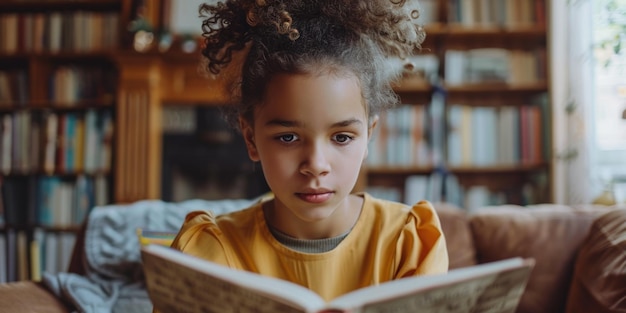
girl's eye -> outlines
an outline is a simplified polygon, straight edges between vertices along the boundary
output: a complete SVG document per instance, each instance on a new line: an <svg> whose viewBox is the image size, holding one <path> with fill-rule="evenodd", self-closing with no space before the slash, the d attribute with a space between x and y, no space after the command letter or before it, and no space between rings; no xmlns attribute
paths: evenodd
<svg viewBox="0 0 626 313"><path fill-rule="evenodd" d="M277 137L278 140L282 142L289 143L295 141L297 138L297 136L293 134L285 134Z"/></svg>
<svg viewBox="0 0 626 313"><path fill-rule="evenodd" d="M334 136L334 141L335 141L341 144L346 144L353 139L353 137L346 134L338 134Z"/></svg>

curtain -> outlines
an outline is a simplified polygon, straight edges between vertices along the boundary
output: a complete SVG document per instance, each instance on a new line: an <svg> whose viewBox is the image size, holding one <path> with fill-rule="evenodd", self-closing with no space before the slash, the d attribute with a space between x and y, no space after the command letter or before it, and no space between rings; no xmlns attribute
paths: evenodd
<svg viewBox="0 0 626 313"><path fill-rule="evenodd" d="M550 6L550 76L553 130L553 197L555 203L570 204L590 203L598 193L599 183L592 167L592 161L593 89L593 73L592 24L593 0L556 0L548 2Z"/></svg>

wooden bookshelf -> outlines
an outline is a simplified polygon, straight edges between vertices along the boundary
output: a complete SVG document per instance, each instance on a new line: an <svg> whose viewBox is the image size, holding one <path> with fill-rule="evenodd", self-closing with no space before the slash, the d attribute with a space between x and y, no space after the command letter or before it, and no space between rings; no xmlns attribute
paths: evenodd
<svg viewBox="0 0 626 313"><path fill-rule="evenodd" d="M399 84L396 89L403 103L424 107L428 115L418 134L427 134L424 139L428 142L428 154L419 166L396 164L370 164L365 167L363 178L368 181L360 183L364 188L381 187L396 189L392 194L401 195L400 202L405 195L405 181L412 176L453 176L463 190L477 186L484 186L491 192L504 192L507 203L520 204L552 201L550 144L551 130L550 103L540 103L541 96L550 94L547 69L547 40L548 34L545 1L537 0L517 1L513 10L507 7L504 1L488 3L497 7L507 16L493 16L486 20L480 20L480 12L497 11L480 7L488 2L472 1L438 0L438 20L423 26L427 34L421 54L437 56L438 62L438 80L432 84L415 82ZM463 106L474 112L478 108L489 107L491 111L500 112L503 108L512 107L521 112L524 107L536 106L541 108L541 120L536 120L530 128L541 127L533 136L541 142L533 142L534 150L540 149L541 159L510 161L471 162L463 165L451 164L449 160L454 152L450 151L452 128L449 112L452 106ZM477 49L499 50L503 54L510 50L509 61L513 52L535 62L535 76L514 79L510 77L496 81L477 81L458 79L453 83L448 83L450 69L455 70L457 63L448 63L447 55L451 50L466 54ZM406 125L382 132L406 132ZM445 202L445 191L442 196L432 200ZM398 122L396 116L392 123ZM456 203L463 207L465 203ZM467 19L472 16L477 20ZM398 147L393 145L382 147ZM517 64L511 64L511 69Z"/></svg>
<svg viewBox="0 0 626 313"><path fill-rule="evenodd" d="M28 1L8 0L0 2L0 94L0 117L2 121L0 147L0 179L3 221L1 235L7 243L7 254L2 253L2 258L11 258L11 268L0 269L8 273L7 280L37 279L35 269L28 266L31 261L30 247L18 246L33 242L42 247L44 238L62 237L64 249L72 249L72 233L77 231L92 207L118 202L111 188L118 182L113 170L125 160L115 160L117 145L115 137L119 70L115 55L123 49L124 27L130 21L132 0L56 0ZM66 264L59 264L57 270L65 270ZM16 249L27 253L16 255Z"/></svg>

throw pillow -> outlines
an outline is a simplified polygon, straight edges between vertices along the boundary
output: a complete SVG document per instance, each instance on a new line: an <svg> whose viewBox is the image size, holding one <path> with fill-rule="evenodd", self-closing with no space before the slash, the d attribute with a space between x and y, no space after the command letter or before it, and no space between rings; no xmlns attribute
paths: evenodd
<svg viewBox="0 0 626 313"><path fill-rule="evenodd" d="M580 250L575 267L575 271L567 303L567 313L574 313L592 312L596 313L613 312L626 312L626 209L618 209L600 216L592 225L590 231Z"/></svg>

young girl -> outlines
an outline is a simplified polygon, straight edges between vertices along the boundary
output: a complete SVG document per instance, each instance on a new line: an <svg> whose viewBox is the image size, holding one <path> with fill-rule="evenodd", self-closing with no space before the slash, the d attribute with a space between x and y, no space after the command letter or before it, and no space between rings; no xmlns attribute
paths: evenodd
<svg viewBox="0 0 626 313"><path fill-rule="evenodd" d="M245 139L250 159L260 164L273 196L245 210L221 216L205 212L190 213L173 244L174 248L227 266L288 280L309 288L328 300L356 289L408 276L447 272L448 263L447 251L437 215L430 203L423 201L412 206L376 199L365 193L351 194L367 152L369 139L376 125L378 112L384 107L398 102L390 83L401 74L388 65L389 57L406 57L418 52L425 35L416 22L418 14L412 0L229 0L215 5L202 5L205 46L202 51L210 71L215 74L235 73L238 99L232 113ZM242 54L243 62L232 61Z"/></svg>

